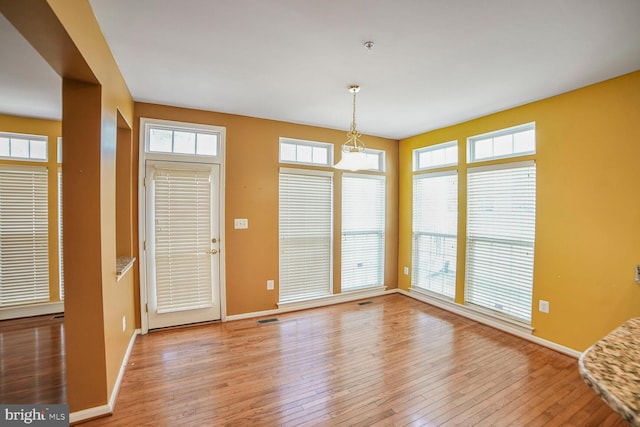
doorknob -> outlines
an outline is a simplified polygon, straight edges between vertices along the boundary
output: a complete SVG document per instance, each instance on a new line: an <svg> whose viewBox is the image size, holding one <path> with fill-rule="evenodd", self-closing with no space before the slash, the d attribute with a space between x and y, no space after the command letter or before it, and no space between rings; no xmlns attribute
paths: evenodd
<svg viewBox="0 0 640 427"><path fill-rule="evenodd" d="M212 249L205 252L208 254L213 255L218 253L219 252L215 249Z"/></svg>

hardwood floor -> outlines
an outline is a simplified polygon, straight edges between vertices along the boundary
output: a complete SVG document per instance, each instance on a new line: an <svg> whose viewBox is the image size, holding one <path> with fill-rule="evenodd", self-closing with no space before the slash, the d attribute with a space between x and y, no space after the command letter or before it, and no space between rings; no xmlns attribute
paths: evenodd
<svg viewBox="0 0 640 427"><path fill-rule="evenodd" d="M66 402L64 340L64 329L63 318L55 315L49 315L21 319L0 321L0 403L7 404L57 404Z"/></svg>
<svg viewBox="0 0 640 427"><path fill-rule="evenodd" d="M123 381L113 416L86 422L84 426L279 426L414 426L437 425L522 426L622 426L626 424L581 381L575 359L401 295L372 298L370 304L347 303L329 307L279 315L277 322L259 324L252 319L155 332L137 338Z"/></svg>

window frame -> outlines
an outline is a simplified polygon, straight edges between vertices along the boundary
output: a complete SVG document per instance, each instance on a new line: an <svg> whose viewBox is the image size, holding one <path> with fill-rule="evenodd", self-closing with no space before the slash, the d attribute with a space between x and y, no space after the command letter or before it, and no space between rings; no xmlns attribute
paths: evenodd
<svg viewBox="0 0 640 427"><path fill-rule="evenodd" d="M446 142L437 144L425 147L418 148L413 150L413 172L425 171L440 168L454 166L458 165L459 161L459 149L458 140L453 140ZM458 151L456 156L455 161L438 164L434 165L426 166L420 166L420 155L424 153L439 151L443 151L452 147L456 147Z"/></svg>
<svg viewBox="0 0 640 427"><path fill-rule="evenodd" d="M8 139L11 146L11 139L22 140L26 140L28 143L29 157L14 156L8 155L9 156L0 155L0 159L16 161L31 162L48 163L49 159L49 144L48 137L43 135L29 134L6 132L0 132L0 138L4 138ZM43 158L31 157L31 142L33 141L44 142L45 147L44 148L45 157Z"/></svg>
<svg viewBox="0 0 640 427"><path fill-rule="evenodd" d="M507 128L472 136L467 138L467 163L471 164L488 161L502 159L507 159L521 157L536 154L537 150L536 125L536 121L527 123ZM488 156L490 157L477 158L476 151L476 146L477 142L489 139L493 139L508 135L513 135L524 132L534 130L534 146L533 150L518 152L512 152L509 154Z"/></svg>
<svg viewBox="0 0 640 427"><path fill-rule="evenodd" d="M202 124L155 119L141 119L142 130L144 133L144 142L143 146L146 159L151 158L161 160L167 160L193 162L201 162L206 163L219 161L222 157L222 143L225 137L225 127ZM199 134L209 134L216 135L216 155L208 155L193 153L186 153L150 150L150 133L151 129L165 130L175 132L185 132L190 133Z"/></svg>
<svg viewBox="0 0 640 427"><path fill-rule="evenodd" d="M302 165L318 167L333 167L334 161L333 157L334 145L330 143L314 141L285 137L279 137L278 154L279 163L298 165ZM324 163L307 162L295 160L283 160L282 145L284 144L294 145L297 147L299 146L322 149L326 151L327 161Z"/></svg>

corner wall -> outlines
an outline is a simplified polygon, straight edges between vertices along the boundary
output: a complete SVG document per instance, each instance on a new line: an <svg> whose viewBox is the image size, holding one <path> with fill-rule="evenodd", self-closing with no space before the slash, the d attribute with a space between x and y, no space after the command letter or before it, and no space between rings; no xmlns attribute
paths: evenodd
<svg viewBox="0 0 640 427"><path fill-rule="evenodd" d="M466 151L466 137L535 121L537 137L537 212L532 325L538 337L581 351L628 319L640 316L640 284L634 282L634 268L640 261L640 209L638 163L640 156L640 70L630 74L540 101L405 139L400 142L400 229L399 266L411 266L412 151L417 148L457 139L462 160ZM550 314L539 313L537 309L540 298L550 302ZM406 290L410 285L410 277L398 273L399 287ZM466 165L462 163L458 169L462 186L466 178ZM459 233L459 245L465 244L465 234ZM461 210L458 221L464 222L467 214ZM466 205L466 195L458 202L462 208ZM458 229L465 232L465 224ZM457 255L464 254L464 246Z"/></svg>

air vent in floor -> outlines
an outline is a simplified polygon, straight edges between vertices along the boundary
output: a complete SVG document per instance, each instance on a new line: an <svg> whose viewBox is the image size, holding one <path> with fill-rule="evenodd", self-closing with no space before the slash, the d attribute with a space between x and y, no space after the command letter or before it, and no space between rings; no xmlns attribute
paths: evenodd
<svg viewBox="0 0 640 427"><path fill-rule="evenodd" d="M257 321L258 324L263 324L276 322L279 320L276 318L270 318L266 319L262 319Z"/></svg>
<svg viewBox="0 0 640 427"><path fill-rule="evenodd" d="M372 304L374 302L370 301L364 301L356 303L361 306L364 305Z"/></svg>
<svg viewBox="0 0 640 427"><path fill-rule="evenodd" d="M52 320L62 319L64 318L64 314L59 314L52 316Z"/></svg>

